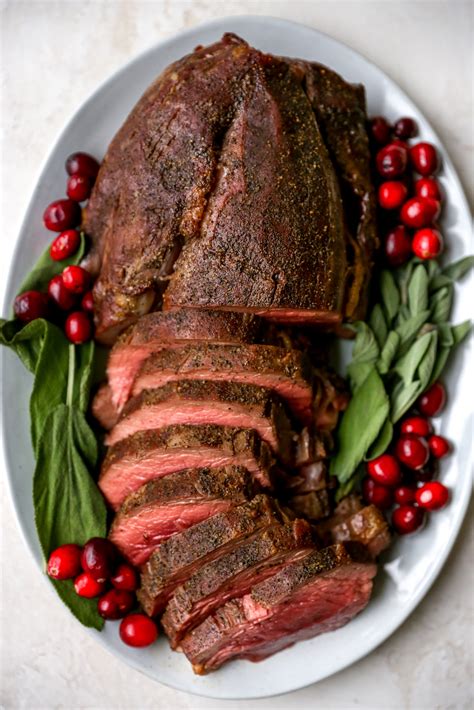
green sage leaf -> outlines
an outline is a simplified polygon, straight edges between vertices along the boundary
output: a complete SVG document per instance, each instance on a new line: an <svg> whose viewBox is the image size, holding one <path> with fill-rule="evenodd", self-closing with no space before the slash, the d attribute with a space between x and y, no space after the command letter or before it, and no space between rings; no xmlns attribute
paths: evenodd
<svg viewBox="0 0 474 710"><path fill-rule="evenodd" d="M355 393L341 419L336 435L336 454L332 459L330 465L330 474L336 476L340 483L346 482L353 473L371 445L377 437L389 413L389 400L382 381L376 370L372 369L370 374Z"/></svg>
<svg viewBox="0 0 474 710"><path fill-rule="evenodd" d="M400 337L396 331L390 331L377 363L377 368L380 374L386 374L389 370L400 344Z"/></svg>
<svg viewBox="0 0 474 710"><path fill-rule="evenodd" d="M451 327L451 332L453 339L453 345L455 346L461 343L467 336L471 331L472 325L471 321L468 320L461 323Z"/></svg>
<svg viewBox="0 0 474 710"><path fill-rule="evenodd" d="M453 284L442 288L433 294L430 302L431 308L431 312L430 321L437 324L446 322L449 318L451 310L454 292Z"/></svg>
<svg viewBox="0 0 474 710"><path fill-rule="evenodd" d="M404 356L397 361L393 369L394 372L398 373L406 385L413 381L416 371L424 356L432 340L432 333L427 333L415 341Z"/></svg>
<svg viewBox="0 0 474 710"><path fill-rule="evenodd" d="M380 456L386 451L393 437L393 426L389 418L387 419L384 424L377 438L370 448L365 457L365 460L371 460Z"/></svg>
<svg viewBox="0 0 474 710"><path fill-rule="evenodd" d="M441 345L438 349L428 385L429 386L438 379L441 375L445 367L452 349L451 346L446 347Z"/></svg>
<svg viewBox="0 0 474 710"><path fill-rule="evenodd" d="M380 304L376 304L372 310L369 319L369 324L380 348L382 348L388 335L388 330L382 307Z"/></svg>
<svg viewBox="0 0 474 710"><path fill-rule="evenodd" d="M399 345L397 352L397 357L403 355L411 345L422 327L430 315L430 310L424 310L402 322L396 329L396 331L400 338Z"/></svg>
<svg viewBox="0 0 474 710"><path fill-rule="evenodd" d="M379 348L374 334L367 324L361 321L352 324L352 328L356 331L356 336L352 353L352 360L358 362L375 362L379 354Z"/></svg>
<svg viewBox="0 0 474 710"><path fill-rule="evenodd" d="M50 412L45 421L42 434L38 444L36 465L33 480L33 493L36 528L43 552L46 559L53 549L65 543L75 543L82 545L92 536L104 537L106 533L106 510L104 499L87 469L96 465L97 449L96 440L88 426L83 413L64 404L60 404ZM85 603L81 597L72 597L67 590L55 584L59 594L83 624L99 629L103 627L103 621L99 615L96 606Z"/></svg>
<svg viewBox="0 0 474 710"><path fill-rule="evenodd" d="M417 380L408 384L399 381L390 394L391 410L391 421L395 423L405 414L416 400L423 390L420 382Z"/></svg>
<svg viewBox="0 0 474 710"><path fill-rule="evenodd" d="M443 274L437 274L434 278L430 280L429 286L429 290L430 294L432 294L447 286L449 286L453 283L452 279Z"/></svg>
<svg viewBox="0 0 474 710"><path fill-rule="evenodd" d="M449 278L456 281L463 277L468 271L474 267L474 255L472 256L468 256L446 266L442 269L442 273Z"/></svg>
<svg viewBox="0 0 474 710"><path fill-rule="evenodd" d="M400 303L400 292L391 271L383 270L380 277L380 288L383 306L388 326L390 326L398 311Z"/></svg>
<svg viewBox="0 0 474 710"><path fill-rule="evenodd" d="M372 363L364 362L351 362L347 369L347 373L350 380L351 390L356 391L363 383L370 373L374 366Z"/></svg>
<svg viewBox="0 0 474 710"><path fill-rule="evenodd" d="M416 315L419 313L428 309L428 276L423 264L419 264L413 271L408 287L408 304L411 315Z"/></svg>

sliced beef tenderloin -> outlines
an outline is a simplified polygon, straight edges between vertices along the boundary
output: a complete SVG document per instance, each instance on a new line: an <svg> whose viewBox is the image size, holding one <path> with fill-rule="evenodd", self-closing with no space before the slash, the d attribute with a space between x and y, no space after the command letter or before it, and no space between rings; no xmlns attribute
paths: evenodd
<svg viewBox="0 0 474 710"><path fill-rule="evenodd" d="M197 344L162 350L153 354L143 363L135 380L132 391L134 395L139 394L142 390L160 387L169 382L188 379L233 382L255 385L266 388L278 394L296 416L305 423L311 422L313 398L313 376L310 363L303 352L267 345L236 345Z"/></svg>
<svg viewBox="0 0 474 710"><path fill-rule="evenodd" d="M372 557L375 558L390 545L391 537L389 527L385 518L381 511L375 505L369 505L341 520L340 514L325 521L321 528L317 525L316 529L320 536L323 546L339 542L356 542L362 544Z"/></svg>
<svg viewBox="0 0 474 710"><path fill-rule="evenodd" d="M112 400L112 392L108 384L104 384L100 386L92 400L92 413L94 417L104 430L108 430L112 429L118 421L119 415L117 409Z"/></svg>
<svg viewBox="0 0 474 710"><path fill-rule="evenodd" d="M114 520L109 533L109 537L128 561L137 566L142 565L157 546L172 535L178 533L199 522L252 498L255 492L254 480L251 475L245 468L229 466L224 468L211 469L207 468L180 471L148 482L137 491L126 498Z"/></svg>
<svg viewBox="0 0 474 710"><path fill-rule="evenodd" d="M235 547L218 559L206 564L175 590L169 601L161 621L170 641L172 648L176 649L187 632L228 600L248 592L252 586L281 568L290 560L294 561L307 554L308 550L314 549L310 525L305 520L295 520L290 523L282 525L278 524L258 532Z"/></svg>
<svg viewBox="0 0 474 710"><path fill-rule="evenodd" d="M259 319L248 314L236 313L220 313L203 309L195 310L151 313L142 317L137 324L127 330L118 340L111 351L107 366L107 374L110 387L112 400L119 412L129 397L134 379L143 361L153 352L165 347L171 347L188 343L211 342L226 344L253 343L262 326Z"/></svg>
<svg viewBox="0 0 474 710"><path fill-rule="evenodd" d="M295 562L291 560L276 574L253 586L252 591L223 605L186 636L181 642L182 649L192 664L196 673L205 674L216 669L229 660L238 658L259 661L297 642L343 626L366 606L370 598L376 566L363 560L342 543L317 551L311 552Z"/></svg>
<svg viewBox="0 0 474 710"><path fill-rule="evenodd" d="M107 501L114 510L118 510L127 496L149 481L178 471L193 468L214 468L232 465L245 467L261 485L268 488L272 486L272 469L274 460L268 445L252 430L210 425L174 425L162 429L139 432L119 442L110 448L102 465L98 484Z"/></svg>
<svg viewBox="0 0 474 710"><path fill-rule="evenodd" d="M141 588L138 592L139 601L150 616L154 616L163 611L174 589L184 582L205 565L225 554L242 540L250 536L260 529L268 528L278 522L286 522L286 517L279 507L275 499L263 494L259 494L250 501L207 519L170 538L156 549L142 570L141 579Z"/></svg>
<svg viewBox="0 0 474 710"><path fill-rule="evenodd" d="M175 424L211 424L253 429L257 431L260 436L284 462L291 462L292 456L293 432L283 404L278 395L257 385L221 381L195 380L174 381L153 390L144 390L128 402L118 422L104 442L109 446L139 431L157 429Z"/></svg>

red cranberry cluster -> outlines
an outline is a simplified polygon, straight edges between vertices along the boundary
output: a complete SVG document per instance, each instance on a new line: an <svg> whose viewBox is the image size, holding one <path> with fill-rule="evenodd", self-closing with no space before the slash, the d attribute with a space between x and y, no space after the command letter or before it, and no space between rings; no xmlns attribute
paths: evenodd
<svg viewBox="0 0 474 710"><path fill-rule="evenodd" d="M450 449L449 443L444 437L434 434L432 425L428 417L437 416L445 405L446 393L443 385L436 381L419 399L416 405L416 412L410 414L402 420L396 440L392 444L392 451L368 462L367 467L367 475L362 484L363 494L367 503L371 503L382 509L387 509L396 504L392 514L392 526L401 535L411 533L417 530L423 523L425 511L439 510L447 503L449 495L448 489L441 482L431 480L435 474L437 461L449 453Z"/></svg>
<svg viewBox="0 0 474 710"><path fill-rule="evenodd" d="M420 142L410 146L407 141L417 134L417 124L410 118L400 118L392 128L384 117L374 117L370 124L370 135L376 151L375 158L375 167L381 181L378 188L378 201L383 213L384 220L389 224L384 243L384 250L387 261L393 267L399 266L406 262L413 254L422 259L432 259L438 257L443 249L443 238L436 225L441 209L441 191L435 176L439 163L436 149L431 143ZM419 176L414 180L413 172Z"/></svg>
<svg viewBox="0 0 474 710"><path fill-rule="evenodd" d="M138 647L148 646L156 640L158 633L156 625L148 616L140 613L129 614L136 605L135 591L139 585L135 568L122 561L113 543L106 538L91 538L83 547L75 544L65 544L53 551L48 560L47 571L49 576L57 580L74 579L74 588L78 595L89 599L98 597L97 609L100 615L107 620L122 619L119 632L122 639L128 645Z"/></svg>
<svg viewBox="0 0 474 710"><path fill-rule="evenodd" d="M26 323L38 318L59 318L63 322L66 334L70 341L78 345L89 340L92 334L91 315L94 307L92 293L90 289L90 276L86 270L79 266L72 265L65 268L61 274L52 278L48 285L47 293L31 290L17 296L14 305L15 317ZM76 253L80 243L80 235L76 227L81 223L81 208L79 203L88 199L99 169L99 164L93 157L85 153L74 153L66 160L66 170L69 175L66 190L68 198L54 201L46 209L43 216L44 223L47 229L59 233L50 246L50 256L55 261L61 261ZM67 314L65 320L60 317Z"/></svg>

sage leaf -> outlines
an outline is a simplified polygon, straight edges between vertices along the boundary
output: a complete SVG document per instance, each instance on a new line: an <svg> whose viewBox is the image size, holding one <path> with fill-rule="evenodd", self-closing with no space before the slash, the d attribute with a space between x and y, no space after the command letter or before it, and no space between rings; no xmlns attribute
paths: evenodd
<svg viewBox="0 0 474 710"><path fill-rule="evenodd" d="M415 260L413 259L397 270L398 283L402 306L408 306L408 286L410 282L413 271L415 267Z"/></svg>
<svg viewBox="0 0 474 710"><path fill-rule="evenodd" d="M468 320L461 323L451 327L451 332L453 339L453 343L455 346L461 343L470 332L472 327L471 321Z"/></svg>
<svg viewBox="0 0 474 710"><path fill-rule="evenodd" d="M380 374L386 374L389 370L400 344L400 337L396 331L390 331L377 363L377 368Z"/></svg>
<svg viewBox="0 0 474 710"><path fill-rule="evenodd" d="M377 438L370 448L364 459L367 460L371 460L380 456L386 451L393 437L393 426L389 418L387 418Z"/></svg>
<svg viewBox="0 0 474 710"><path fill-rule="evenodd" d="M388 329L381 305L377 303L372 310L369 319L369 324L380 348L382 348L388 335Z"/></svg>
<svg viewBox="0 0 474 710"><path fill-rule="evenodd" d="M430 281L429 286L429 290L430 294L432 294L444 287L449 286L453 283L452 279L443 274L438 274Z"/></svg>
<svg viewBox="0 0 474 710"><path fill-rule="evenodd" d="M399 375L407 386L414 378L416 371L432 340L433 333L427 333L415 341L405 355L397 361L393 369L393 371L399 374Z"/></svg>
<svg viewBox="0 0 474 710"><path fill-rule="evenodd" d="M388 326L390 326L398 311L400 303L400 293L392 273L386 270L382 270L380 278L380 288L383 306L387 321Z"/></svg>
<svg viewBox="0 0 474 710"><path fill-rule="evenodd" d="M455 281L456 281L463 277L468 271L474 267L474 255L468 256L448 265L442 269L442 273L446 276Z"/></svg>
<svg viewBox="0 0 474 710"><path fill-rule="evenodd" d="M382 381L376 370L372 369L369 375L353 396L347 409L342 416L336 435L336 454L330 461L330 473L338 478L340 483L346 482L355 470L378 435L389 413L389 400Z"/></svg>
<svg viewBox="0 0 474 710"><path fill-rule="evenodd" d="M16 332L9 324L14 322L4 321L0 329L0 342L15 351L21 358L28 368L35 376L30 401L30 423L33 448L36 453L39 438L48 412L66 399L68 371L68 356L69 342L61 331L53 324L43 319L37 319ZM9 338L9 332L14 333Z"/></svg>
<svg viewBox="0 0 474 710"><path fill-rule="evenodd" d="M364 362L351 362L347 369L347 373L349 377L352 391L356 391L369 375L374 366L372 363Z"/></svg>
<svg viewBox="0 0 474 710"><path fill-rule="evenodd" d="M419 264L413 271L408 287L408 306L411 314L416 315L419 313L428 309L428 276L423 264Z"/></svg>
<svg viewBox="0 0 474 710"><path fill-rule="evenodd" d="M436 358L438 339L438 335L437 331L434 331L429 334L430 341L425 353L417 369L416 373L421 385L423 391L425 390L430 380Z"/></svg>
<svg viewBox="0 0 474 710"><path fill-rule="evenodd" d="M397 352L397 356L403 355L414 340L420 329L424 325L430 314L430 310L424 310L402 322L396 329L396 331L400 339Z"/></svg>
<svg viewBox="0 0 474 710"><path fill-rule="evenodd" d="M440 323L437 328L438 334L438 338L440 347L452 347L454 344L454 339L453 335L452 328L448 323Z"/></svg>
<svg viewBox="0 0 474 710"><path fill-rule="evenodd" d="M33 494L36 528L44 556L47 558L52 550L65 543L74 543L82 545L92 536L106 537L106 509L104 500L88 469L96 465L97 449L95 437L89 428L83 413L65 404L60 404L51 411L46 418L37 451L36 464L33 480ZM94 611L76 595L76 602L71 598L66 603L84 624L100 629L104 624L95 607ZM65 599L59 588L55 585L61 597Z"/></svg>
<svg viewBox="0 0 474 710"><path fill-rule="evenodd" d="M439 378L443 371L445 367L449 357L451 351L451 347L445 347L443 346L438 349L429 382L428 381L428 386L435 382Z"/></svg>
<svg viewBox="0 0 474 710"><path fill-rule="evenodd" d="M449 318L452 305L454 291L452 283L451 285L442 288L434 294L431 299L431 310L430 321L437 324L446 322Z"/></svg>
<svg viewBox="0 0 474 710"><path fill-rule="evenodd" d="M379 348L374 334L367 324L361 321L358 321L352 326L356 333L356 336L352 353L352 357L353 361L374 363L379 355Z"/></svg>
<svg viewBox="0 0 474 710"><path fill-rule="evenodd" d="M423 390L420 382L418 380L408 384L408 385L401 381L395 386L390 395L391 407L391 414L390 416L392 423L396 423L408 410L416 400Z"/></svg>

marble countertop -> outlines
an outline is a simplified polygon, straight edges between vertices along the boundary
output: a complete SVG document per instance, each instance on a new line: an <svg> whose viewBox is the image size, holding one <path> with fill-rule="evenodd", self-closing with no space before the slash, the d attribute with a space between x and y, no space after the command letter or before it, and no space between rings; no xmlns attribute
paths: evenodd
<svg viewBox="0 0 474 710"><path fill-rule="evenodd" d="M180 30L225 14L264 14L285 17L311 25L354 47L390 74L417 103L433 124L450 153L472 204L474 188L472 70L473 9L471 2L346 2L225 0L91 1L5 1L1 4L2 60L1 92L2 216L0 244L0 279L4 282L20 224L41 163L62 125L96 86L135 54ZM48 590L37 571L22 540L2 481L1 510L1 660L0 705L5 708L183 709L372 708L472 708L474 701L473 674L473 544L472 507L450 558L432 590L405 624L375 652L345 671L301 691L271 699L256 701L218 701L195 697L159 685L121 663L93 641Z"/></svg>

